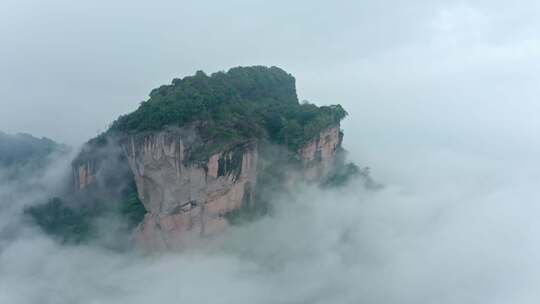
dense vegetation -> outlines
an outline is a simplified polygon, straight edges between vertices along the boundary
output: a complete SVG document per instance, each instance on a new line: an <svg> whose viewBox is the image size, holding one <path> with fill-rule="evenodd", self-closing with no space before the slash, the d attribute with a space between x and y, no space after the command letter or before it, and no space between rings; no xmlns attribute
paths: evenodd
<svg viewBox="0 0 540 304"><path fill-rule="evenodd" d="M92 232L90 219L100 215L100 210L93 208L88 208L76 210L67 206L63 200L59 198L52 198L47 203L30 207L24 210L24 213L30 217L44 232L56 236L62 242L71 242L78 243L86 240L90 237Z"/></svg>
<svg viewBox="0 0 540 304"><path fill-rule="evenodd" d="M130 185L124 191L117 201L112 201L92 198L92 203L78 204L72 200L75 198L63 199L56 197L49 200L44 204L28 207L23 212L36 224L47 233L54 236L62 243L79 243L92 239L98 233L97 220L106 217L114 217L120 221L120 225L116 228L126 232L126 236L139 223L141 222L146 212L137 195L136 189L134 185Z"/></svg>
<svg viewBox="0 0 540 304"><path fill-rule="evenodd" d="M200 70L193 76L173 80L172 84L162 86L152 91L148 100L141 103L140 107L132 113L121 117L113 123L110 131L130 133L159 130L167 126L181 126L197 122L200 133L209 145L219 145L225 143L237 143L252 138L267 138L276 143L286 145L292 149L296 149L328 127L336 124L348 114L340 105L324 106L319 107L309 103L299 103L296 93L294 77L277 67L254 66L233 68L226 72L218 72L209 76Z"/></svg>

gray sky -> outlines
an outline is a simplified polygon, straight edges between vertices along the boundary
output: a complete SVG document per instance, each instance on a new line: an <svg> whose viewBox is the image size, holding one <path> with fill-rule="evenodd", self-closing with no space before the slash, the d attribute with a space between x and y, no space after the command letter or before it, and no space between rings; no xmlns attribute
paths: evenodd
<svg viewBox="0 0 540 304"><path fill-rule="evenodd" d="M525 141L539 127L536 119L540 56L538 1L520 1L520 5L509 6L505 1L320 1L64 1L2 0L0 12L0 95L0 130L8 132L29 132L72 144L81 143L102 130L119 115L133 110L151 89L178 77L189 75L200 69L211 72L235 66L259 64L280 66L296 76L300 97L318 103L341 103L348 107L356 128L372 132L398 133L407 132L433 133L450 137L453 129L466 129L469 133L495 129L502 136L517 129Z"/></svg>

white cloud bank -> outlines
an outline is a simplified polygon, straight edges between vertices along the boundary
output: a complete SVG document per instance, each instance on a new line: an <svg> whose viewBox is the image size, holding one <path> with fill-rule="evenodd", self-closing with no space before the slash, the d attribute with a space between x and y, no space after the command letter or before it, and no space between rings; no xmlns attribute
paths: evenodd
<svg viewBox="0 0 540 304"><path fill-rule="evenodd" d="M422 153L409 159L409 164L423 166L400 172L410 180L402 185L390 184L382 191L374 193L366 192L355 184L337 192L308 188L300 189L296 198L278 203L277 213L251 225L233 228L206 247L179 254L145 257L132 254L110 252L89 246L69 247L60 246L36 231L25 229L0 250L0 303L9 303L331 303L537 303L540 297L536 288L540 282L540 225L537 219L540 208L537 190L539 175L521 168L507 168L499 162L430 151L428 160Z"/></svg>

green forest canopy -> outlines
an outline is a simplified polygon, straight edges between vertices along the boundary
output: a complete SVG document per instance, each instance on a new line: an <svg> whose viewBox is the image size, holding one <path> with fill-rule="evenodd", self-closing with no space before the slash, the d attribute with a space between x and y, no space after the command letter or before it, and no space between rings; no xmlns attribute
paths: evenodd
<svg viewBox="0 0 540 304"><path fill-rule="evenodd" d="M292 149L296 149L317 135L324 129L337 124L348 114L340 105L318 106L308 103L299 103L296 93L294 77L278 67L251 66L233 68L226 72L219 72L208 75L201 71L182 79L174 79L170 85L164 85L151 91L149 100L143 102L135 112L119 117L113 124L109 132L133 133L160 130L167 126L180 126L199 121L199 130L204 139L212 144L239 142L247 139L264 137L276 143L285 145Z"/></svg>

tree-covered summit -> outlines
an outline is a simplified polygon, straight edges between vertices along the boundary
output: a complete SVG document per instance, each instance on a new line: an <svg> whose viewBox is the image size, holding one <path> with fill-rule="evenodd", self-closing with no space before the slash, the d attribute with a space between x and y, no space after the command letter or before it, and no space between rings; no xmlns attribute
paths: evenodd
<svg viewBox="0 0 540 304"><path fill-rule="evenodd" d="M299 103L296 93L295 78L283 70L277 67L252 66L232 68L226 72L213 73L209 76L200 70L195 75L173 80L170 85L164 85L151 91L150 98L142 103L136 111L118 118L111 127L111 132L132 133L161 130L165 127L183 126L192 123L197 123L200 133L206 141L213 144L238 142L253 138L266 138L273 142L296 149L328 127L339 123L348 113L339 105L319 106L308 103Z"/></svg>

